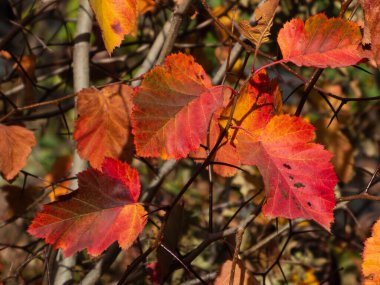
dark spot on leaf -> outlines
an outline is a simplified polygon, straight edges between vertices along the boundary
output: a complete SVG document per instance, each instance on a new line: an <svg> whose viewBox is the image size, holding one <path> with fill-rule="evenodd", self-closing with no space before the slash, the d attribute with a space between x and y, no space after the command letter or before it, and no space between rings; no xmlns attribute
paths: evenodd
<svg viewBox="0 0 380 285"><path fill-rule="evenodd" d="M304 184L297 182L299 183L296 183L295 182L294 187L299 188L303 188L306 186Z"/></svg>
<svg viewBox="0 0 380 285"><path fill-rule="evenodd" d="M112 30L116 33L120 35L124 34L123 33L121 25L119 20L115 20L111 25Z"/></svg>
<svg viewBox="0 0 380 285"><path fill-rule="evenodd" d="M286 199L288 199L288 195L286 191L281 191L282 196Z"/></svg>
<svg viewBox="0 0 380 285"><path fill-rule="evenodd" d="M311 207L312 207L312 204L309 202L307 202L308 206Z"/></svg>
<svg viewBox="0 0 380 285"><path fill-rule="evenodd" d="M294 177L290 175L289 178L292 180L294 180Z"/></svg>
<svg viewBox="0 0 380 285"><path fill-rule="evenodd" d="M291 169L291 166L285 163L286 164L283 164L284 167L288 169Z"/></svg>
<svg viewBox="0 0 380 285"><path fill-rule="evenodd" d="M203 81L204 79L204 77L202 73L200 76Z"/></svg>

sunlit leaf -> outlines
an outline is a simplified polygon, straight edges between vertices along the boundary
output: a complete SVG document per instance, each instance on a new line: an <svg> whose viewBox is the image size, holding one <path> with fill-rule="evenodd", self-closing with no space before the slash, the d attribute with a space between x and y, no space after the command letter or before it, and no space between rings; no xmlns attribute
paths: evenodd
<svg viewBox="0 0 380 285"><path fill-rule="evenodd" d="M363 259L362 270L364 277L364 285L376 285L380 284L380 264L379 260L380 252L380 218L374 225L372 229L372 236L365 241L365 245L363 253Z"/></svg>
<svg viewBox="0 0 380 285"><path fill-rule="evenodd" d="M338 18L332 18L328 19L324 14L318 14L307 19L305 23L299 18L293 19L285 24L278 34L278 42L285 62L290 61L299 66L310 66L322 68L331 67L333 68L354 65L360 62L366 57L361 47L362 36L359 27L356 23Z"/></svg>
<svg viewBox="0 0 380 285"><path fill-rule="evenodd" d="M134 105L132 116L133 132L135 136L135 147L138 155L148 157L160 157L165 159L186 157L190 151L195 151L206 136L212 113L223 105L223 86L213 87L209 78L201 66L194 62L193 57L179 53L167 57L164 66L157 66L146 74L136 94L133 99Z"/></svg>
<svg viewBox="0 0 380 285"><path fill-rule="evenodd" d="M86 248L91 255L98 255L116 240L123 249L130 247L145 226L147 220L146 213L142 205L136 202L140 192L140 184L137 171L125 163L110 158L106 158L103 163L102 170L89 169L78 174L79 189L65 196L59 201L45 205L43 211L39 213L32 223L28 230L30 234L36 237L45 239L46 243L52 244L54 248L61 248L66 257L76 252Z"/></svg>
<svg viewBox="0 0 380 285"><path fill-rule="evenodd" d="M106 49L110 55L115 47L119 47L125 36L129 34L134 35L136 34L137 22L137 0L89 0L98 22L101 29Z"/></svg>
<svg viewBox="0 0 380 285"><path fill-rule="evenodd" d="M333 214L333 209L335 205L334 190L337 180L330 160L332 155L320 145L311 142L315 135L313 126L308 122L298 117L292 117L288 115L274 116L263 129L253 132L241 130L237 135L239 153L243 164L256 165L259 169L264 181L266 194L266 202L263 208L264 214L271 217L283 217L291 219L302 218L314 220L328 230L334 219Z"/></svg>

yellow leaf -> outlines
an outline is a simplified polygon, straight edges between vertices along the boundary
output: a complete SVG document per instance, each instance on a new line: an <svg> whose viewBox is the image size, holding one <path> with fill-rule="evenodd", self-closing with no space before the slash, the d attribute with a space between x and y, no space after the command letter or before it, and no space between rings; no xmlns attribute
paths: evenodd
<svg viewBox="0 0 380 285"><path fill-rule="evenodd" d="M137 9L137 0L89 0L102 32L105 46L109 54L111 54L115 47L119 47L125 36L129 34L133 36L136 34L137 18L138 14Z"/></svg>

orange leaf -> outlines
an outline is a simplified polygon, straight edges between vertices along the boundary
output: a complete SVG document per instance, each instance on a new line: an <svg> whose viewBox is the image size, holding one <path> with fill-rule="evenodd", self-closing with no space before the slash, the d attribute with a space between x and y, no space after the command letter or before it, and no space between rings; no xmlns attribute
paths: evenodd
<svg viewBox="0 0 380 285"><path fill-rule="evenodd" d="M72 163L72 155L67 155L63 156L57 158L53 165L51 173L47 174L44 178L45 181L44 186L47 187L51 186L53 184L57 183L57 181L62 179L66 177L70 174L70 171ZM49 192L49 197L51 202L56 201L59 196L67 194L71 192L69 186L70 188L70 180L65 180L54 187L53 191Z"/></svg>
<svg viewBox="0 0 380 285"><path fill-rule="evenodd" d="M251 79L249 84L242 90L232 118L232 126L242 128L248 129L252 132L256 129L261 129L266 125L274 114L281 112L282 104L281 94L276 81L271 81L263 69ZM235 138L240 129L230 128L228 132L228 138L223 140L214 159L215 162L222 162L231 164L237 166L241 166L241 160L236 149L238 142ZM232 106L228 105L223 111L221 115L215 112L210 128L210 145L213 147L222 130L213 122L219 118L219 122L222 128L226 126L231 110ZM237 173L237 169L229 166L221 165L214 165L214 171L218 174L225 177L230 177ZM205 156L204 149L203 152L198 152L198 156Z"/></svg>
<svg viewBox="0 0 380 285"><path fill-rule="evenodd" d="M137 0L138 13L141 15L142 15L148 12L154 11L157 5L156 1L154 0Z"/></svg>
<svg viewBox="0 0 380 285"><path fill-rule="evenodd" d="M236 265L233 278L233 284L236 285L253 285L260 284L258 281L247 273L242 262L239 259ZM214 285L223 285L230 284L230 280L232 271L232 262L231 260L227 260L222 266L221 271L215 281Z"/></svg>
<svg viewBox="0 0 380 285"><path fill-rule="evenodd" d="M78 174L79 189L68 195L63 196L63 200L45 205L43 211L39 213L30 226L28 232L38 238L44 238L47 243L52 244L54 248L61 248L66 257L86 247L90 255L98 255L116 240L123 249L129 248L145 226L147 219L147 214L142 205L137 203L137 199L140 193L140 184L137 171L125 163L110 158L106 158L103 163L101 172L95 169L89 169Z"/></svg>
<svg viewBox="0 0 380 285"><path fill-rule="evenodd" d="M206 136L212 113L223 105L223 88L228 89L222 86L212 87L210 79L201 66L194 62L193 57L179 53L167 57L164 66L157 66L147 73L134 98L134 107L132 115L132 122L136 148L138 155L148 157L160 157L164 159L186 157L190 151L197 149Z"/></svg>
<svg viewBox="0 0 380 285"><path fill-rule="evenodd" d="M330 160L332 156L328 151L324 150L322 145L309 142L314 138L314 126L298 117L292 117L288 115L274 116L264 128L253 133L242 130L237 135L239 153L243 164L256 165L264 179L266 194L266 203L263 208L264 214L271 217L283 217L291 219L302 218L314 220L328 230L333 220L333 209L335 205L334 190L337 180Z"/></svg>
<svg viewBox="0 0 380 285"><path fill-rule="evenodd" d="M293 19L285 24L278 34L278 42L285 62L290 61L299 66L310 66L322 68L331 67L333 68L354 65L360 62L365 58L363 50L361 48L361 42L362 38L359 26L356 23L337 18L328 19L324 14L318 14L307 19L305 23L300 19Z"/></svg>
<svg viewBox="0 0 380 285"><path fill-rule="evenodd" d="M90 3L95 14L97 20L102 31L105 46L109 54L111 54L114 48L119 46L126 35L131 34L133 37L136 33L137 21L137 0L90 0Z"/></svg>
<svg viewBox="0 0 380 285"><path fill-rule="evenodd" d="M0 172L6 180L12 180L25 165L27 158L31 152L33 146L35 146L36 142L33 132L19 126L8 126L0 124Z"/></svg>
<svg viewBox="0 0 380 285"><path fill-rule="evenodd" d="M376 285L380 284L380 264L379 260L380 252L380 218L375 224L372 229L372 236L365 241L365 245L363 253L363 259L362 270L364 277L364 285Z"/></svg>
<svg viewBox="0 0 380 285"><path fill-rule="evenodd" d="M365 17L365 35L369 33L369 35L373 57L376 63L378 68L380 68L380 39L379 35L380 33L380 0L361 0L364 11Z"/></svg>
<svg viewBox="0 0 380 285"><path fill-rule="evenodd" d="M75 126L74 137L77 143L78 154L84 159L88 159L93 168L100 168L105 157L119 158L121 155L126 154L127 158L131 157L133 146L129 119L132 107L132 97L133 91L129 86L121 84L116 84L104 88L100 91L94 88L84 89L78 93L77 106L79 117L76 122Z"/></svg>

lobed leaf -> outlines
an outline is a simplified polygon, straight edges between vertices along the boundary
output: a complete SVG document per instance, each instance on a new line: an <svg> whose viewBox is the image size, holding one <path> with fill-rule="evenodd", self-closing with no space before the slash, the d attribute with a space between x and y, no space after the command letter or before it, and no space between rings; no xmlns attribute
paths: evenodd
<svg viewBox="0 0 380 285"><path fill-rule="evenodd" d="M132 101L133 89L126 85L122 84L118 84L108 86L99 91L95 88L82 89L78 94L77 107L79 117L75 122L74 138L77 143L77 149L80 157L89 161L92 167L96 168L100 168L105 157L118 158L123 155L125 159L131 158L133 151L133 140L131 132L130 118L130 114L132 110Z"/></svg>
<svg viewBox="0 0 380 285"><path fill-rule="evenodd" d="M283 217L291 219L302 218L314 220L328 230L333 220L333 209L335 205L334 190L337 180L330 160L332 156L328 151L324 150L322 145L309 142L314 138L314 126L298 117L292 117L288 115L280 115L272 118L264 128L253 133L249 131L240 131L237 136L239 153L243 164L256 165L263 177L266 193L266 202L263 208L264 214L271 217Z"/></svg>
<svg viewBox="0 0 380 285"><path fill-rule="evenodd" d="M0 124L0 172L3 177L7 180L12 180L25 165L27 158L31 153L32 147L36 145L36 141L33 132L30 131L23 127L17 126L8 126Z"/></svg>
<svg viewBox="0 0 380 285"><path fill-rule="evenodd" d="M44 238L47 243L52 244L54 248L61 248L65 256L69 256L82 249L87 248L89 254L97 256L116 240L123 249L129 248L145 226L147 219L147 214L142 205L137 203L137 199L140 193L140 184L137 171L127 164L111 158L105 158L101 171L94 169L89 169L78 174L79 189L68 195L63 196L62 200L45 205L43 211L39 213L30 226L28 232L35 237Z"/></svg>
<svg viewBox="0 0 380 285"><path fill-rule="evenodd" d="M293 19L285 24L278 34L278 42L285 62L291 61L299 66L310 66L322 68L331 67L331 68L342 67L358 64L366 57L361 47L361 42L362 38L359 26L356 23L338 18L332 18L328 19L324 14L318 14L307 19L305 23L300 19Z"/></svg>

